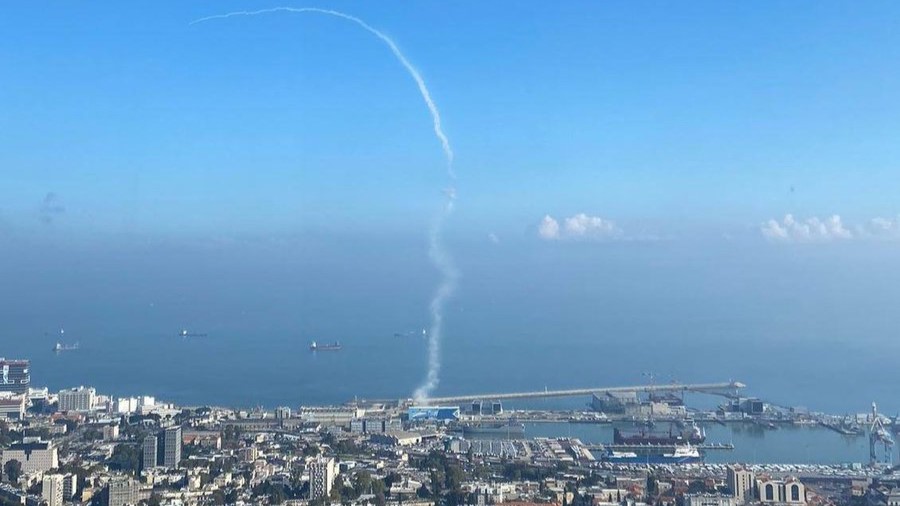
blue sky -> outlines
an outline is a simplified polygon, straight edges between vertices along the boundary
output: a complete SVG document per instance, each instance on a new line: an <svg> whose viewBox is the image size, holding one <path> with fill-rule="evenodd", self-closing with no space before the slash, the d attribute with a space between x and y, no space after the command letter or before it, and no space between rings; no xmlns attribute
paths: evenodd
<svg viewBox="0 0 900 506"><path fill-rule="evenodd" d="M546 213L560 219L580 213L612 220L626 232L660 235L755 233L759 223L791 213L802 219L838 214L853 224L898 215L900 103L900 34L896 31L900 8L893 2L723 3L572 2L550 6L542 2L426 2L389 4L328 2L314 5L356 14L393 37L428 82L457 155L459 210L453 233L483 237L491 231L502 237L528 235ZM204 234L289 234L316 231L421 233L446 184L439 146L431 133L429 117L413 83L383 45L351 23L320 16L280 14L188 25L193 18L230 11L274 6L258 2L167 2L74 4L60 3L6 5L0 24L0 108L0 172L4 180L0 218L21 233L44 233L38 210L49 191L66 207L52 224L73 233Z"/></svg>
<svg viewBox="0 0 900 506"><path fill-rule="evenodd" d="M632 362L597 371L605 355L646 356L640 365L687 380L737 379L771 385L782 381L820 392L819 406L875 386L889 399L897 368L874 367L898 349L896 303L900 295L900 93L900 2L489 2L462 0L450 2L91 2L6 3L0 16L0 252L0 343L6 356L36 356L35 371L57 388L85 382L113 389L142 353L179 355L164 386L151 369L130 379L128 394L151 393L196 381L192 356L159 339L183 328L207 331L223 344L208 367L244 367L245 347L253 348L260 371L277 355L287 399L302 381L321 379L303 355L308 339L345 341L349 349L377 350L343 365L341 397L364 392L384 363L396 368L395 385L380 385L385 396L411 391L424 374L424 348L383 339L428 324L428 302L439 277L426 255L425 233L449 186L443 155L416 85L383 44L350 22L317 15L280 14L188 24L201 16L284 5L336 9L361 18L391 36L425 77L456 155L457 210L448 222L445 239L462 272L459 291L446 308L446 391L472 390L485 381L519 382L522 370L536 371L531 387L643 381ZM87 362L51 361L48 351L61 326L83 343ZM752 349L762 343L788 344L803 351L736 361L732 349ZM242 403L255 402L254 384L223 387ZM828 352L796 363L813 344ZM524 351L510 373L508 349ZM844 351L865 358L846 365ZM112 365L124 371L103 377Z"/></svg>

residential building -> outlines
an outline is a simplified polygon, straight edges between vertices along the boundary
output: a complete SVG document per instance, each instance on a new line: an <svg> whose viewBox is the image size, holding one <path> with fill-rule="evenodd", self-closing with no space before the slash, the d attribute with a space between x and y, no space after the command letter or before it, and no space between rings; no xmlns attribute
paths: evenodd
<svg viewBox="0 0 900 506"><path fill-rule="evenodd" d="M102 430L103 436L104 441L114 441L118 439L120 431L118 425L105 425Z"/></svg>
<svg viewBox="0 0 900 506"><path fill-rule="evenodd" d="M62 506L64 499L64 476L60 474L47 474L43 476L42 489L42 496L47 506Z"/></svg>
<svg viewBox="0 0 900 506"><path fill-rule="evenodd" d="M111 479L107 486L106 492L107 494L107 506L122 506L137 505L140 500L140 491L139 484L135 481L126 477L118 476Z"/></svg>
<svg viewBox="0 0 900 506"><path fill-rule="evenodd" d="M755 496L754 490L755 480L754 474L742 466L737 465L733 466L728 466L726 473L726 482L728 487L731 491L736 503L740 505L752 501Z"/></svg>
<svg viewBox="0 0 900 506"><path fill-rule="evenodd" d="M337 472L334 458L322 458L316 459L309 463L308 467L310 484L309 491L311 500L326 498L330 495Z"/></svg>
<svg viewBox="0 0 900 506"><path fill-rule="evenodd" d="M64 500L70 500L74 498L78 493L78 476L72 473L64 475L63 480L63 496Z"/></svg>
<svg viewBox="0 0 900 506"><path fill-rule="evenodd" d="M181 460L182 452L182 428L178 426L165 429L163 436L163 454L162 465L167 468L177 468Z"/></svg>
<svg viewBox="0 0 900 506"><path fill-rule="evenodd" d="M149 469L157 466L158 442L158 436L154 434L155 435L149 435L144 438L142 442L142 469Z"/></svg>
<svg viewBox="0 0 900 506"><path fill-rule="evenodd" d="M96 398L96 393L95 389L82 386L79 387L60 391L58 395L58 401L59 403L58 410L62 412L67 412L71 411L80 412L86 412L91 411L94 406Z"/></svg>
<svg viewBox="0 0 900 506"><path fill-rule="evenodd" d="M0 458L0 470L9 460L15 460L20 461L23 473L29 473L46 472L58 467L58 453L57 449L52 442L31 438L26 438L23 442L11 444L7 449L2 451L2 458Z"/></svg>

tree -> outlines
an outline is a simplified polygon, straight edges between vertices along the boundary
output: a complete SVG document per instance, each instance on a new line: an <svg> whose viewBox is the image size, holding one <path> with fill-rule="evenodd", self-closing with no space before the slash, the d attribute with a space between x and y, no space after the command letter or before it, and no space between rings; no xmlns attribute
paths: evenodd
<svg viewBox="0 0 900 506"><path fill-rule="evenodd" d="M646 486L646 492L648 496L652 497L658 494L658 481L652 473L647 475Z"/></svg>
<svg viewBox="0 0 900 506"><path fill-rule="evenodd" d="M107 464L113 469L128 472L135 475L140 471L141 452L136 446L125 444L116 445L110 458Z"/></svg>
<svg viewBox="0 0 900 506"><path fill-rule="evenodd" d="M17 482L19 478L22 474L22 466L21 462L15 459L11 459L4 464L3 470L6 475L11 482Z"/></svg>

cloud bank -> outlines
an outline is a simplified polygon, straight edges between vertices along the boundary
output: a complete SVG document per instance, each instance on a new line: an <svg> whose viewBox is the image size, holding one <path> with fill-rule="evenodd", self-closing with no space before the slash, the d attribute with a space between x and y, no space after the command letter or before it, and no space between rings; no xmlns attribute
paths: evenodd
<svg viewBox="0 0 900 506"><path fill-rule="evenodd" d="M621 238L623 234L621 229L612 221L601 217L591 216L584 213L580 213L563 219L562 224L555 218L549 215L545 215L538 225L537 230L538 235L542 240L609 240Z"/></svg>
<svg viewBox="0 0 900 506"><path fill-rule="evenodd" d="M760 225L760 232L764 238L772 242L793 243L820 243L867 239L895 240L900 239L900 216L893 218L876 217L863 224L852 226L845 224L839 215L835 214L828 218L822 219L814 216L801 221L790 214L786 214L781 220L771 219Z"/></svg>

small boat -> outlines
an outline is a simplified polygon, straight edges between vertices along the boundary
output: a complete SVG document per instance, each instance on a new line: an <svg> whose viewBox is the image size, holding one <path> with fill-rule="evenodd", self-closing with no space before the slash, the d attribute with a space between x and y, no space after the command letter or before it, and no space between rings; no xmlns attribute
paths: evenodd
<svg viewBox="0 0 900 506"><path fill-rule="evenodd" d="M338 351L342 349L340 342L336 342L329 344L319 344L315 341L312 341L309 347L310 351Z"/></svg>
<svg viewBox="0 0 900 506"><path fill-rule="evenodd" d="M672 452L665 451L661 453L651 453L639 454L635 452L609 450L602 458L605 462L627 464L682 464L702 462L702 457L699 451L694 447L690 445L676 446Z"/></svg>
<svg viewBox="0 0 900 506"><path fill-rule="evenodd" d="M53 348L53 352L72 351L79 349L79 343L75 343L70 345L63 344L58 341Z"/></svg>

